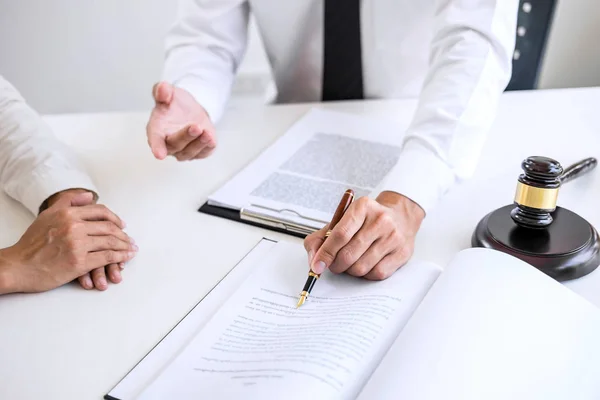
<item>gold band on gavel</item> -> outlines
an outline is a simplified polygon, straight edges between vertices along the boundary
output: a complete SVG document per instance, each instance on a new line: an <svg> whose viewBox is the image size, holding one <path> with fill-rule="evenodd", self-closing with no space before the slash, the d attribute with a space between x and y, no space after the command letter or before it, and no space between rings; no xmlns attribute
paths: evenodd
<svg viewBox="0 0 600 400"><path fill-rule="evenodd" d="M514 201L518 204L536 209L554 210L556 207L559 188L555 188L547 189L531 186L518 182Z"/></svg>

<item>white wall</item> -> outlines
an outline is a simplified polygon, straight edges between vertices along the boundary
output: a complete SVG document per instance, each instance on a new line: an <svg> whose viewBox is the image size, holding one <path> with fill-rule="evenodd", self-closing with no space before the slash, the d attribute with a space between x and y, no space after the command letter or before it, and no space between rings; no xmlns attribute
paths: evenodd
<svg viewBox="0 0 600 400"><path fill-rule="evenodd" d="M559 0L546 50L545 64L540 76L539 87L543 88L600 86L600 0Z"/></svg>
<svg viewBox="0 0 600 400"><path fill-rule="evenodd" d="M0 0L0 73L18 88L26 99L41 113L74 112L90 112L120 110L144 110L152 106L151 87L161 75L164 53L163 38L176 16L176 0ZM256 91L256 84L263 85L268 71L267 62L256 29L252 29L247 57L241 70L249 79L241 80L236 88L239 92Z"/></svg>
<svg viewBox="0 0 600 400"><path fill-rule="evenodd" d="M29 101L41 112L67 112L138 109L147 107L150 103L151 84L160 76L162 57L162 39L170 23L175 18L175 11L168 0L2 0L0 4L0 72L16 86Z"/></svg>
<svg viewBox="0 0 600 400"><path fill-rule="evenodd" d="M175 17L175 0L2 0L0 4L0 72L18 87L31 104L42 113L67 112L88 112L122 110L144 110L151 106L150 90L152 85L160 76L163 57L163 37ZM540 87L547 88L600 85L600 47L597 43L600 36L600 0L560 0L540 81ZM236 88L236 95L254 94L263 87L269 70L258 34L252 28L249 50L241 69Z"/></svg>

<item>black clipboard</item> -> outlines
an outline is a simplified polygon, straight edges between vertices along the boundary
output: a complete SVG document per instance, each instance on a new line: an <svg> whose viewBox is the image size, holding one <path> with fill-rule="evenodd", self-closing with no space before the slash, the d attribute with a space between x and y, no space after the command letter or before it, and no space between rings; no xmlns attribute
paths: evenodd
<svg viewBox="0 0 600 400"><path fill-rule="evenodd" d="M240 216L240 211L223 207L211 205L206 201L198 210L198 212L230 220L265 229L304 239L307 235L297 232L275 227L269 225L243 219Z"/></svg>

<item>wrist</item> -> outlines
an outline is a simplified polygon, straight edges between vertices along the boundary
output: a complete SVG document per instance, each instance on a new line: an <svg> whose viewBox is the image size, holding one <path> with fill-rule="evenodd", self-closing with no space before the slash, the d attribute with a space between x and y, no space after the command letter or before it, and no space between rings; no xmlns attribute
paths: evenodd
<svg viewBox="0 0 600 400"><path fill-rule="evenodd" d="M401 212L409 215L418 221L419 225L425 216L425 212L417 203L407 197L396 192L388 191L384 191L379 194L376 200L379 203L392 209L397 212Z"/></svg>
<svg viewBox="0 0 600 400"><path fill-rule="evenodd" d="M17 277L17 272L19 269L19 263L10 253L10 248L5 249L0 249L0 295L5 294L17 292L19 291L17 285L18 280Z"/></svg>

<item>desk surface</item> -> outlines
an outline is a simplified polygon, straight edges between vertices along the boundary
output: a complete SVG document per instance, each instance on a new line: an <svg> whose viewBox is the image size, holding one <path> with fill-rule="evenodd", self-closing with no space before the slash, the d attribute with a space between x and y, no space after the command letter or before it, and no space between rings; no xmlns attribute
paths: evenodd
<svg viewBox="0 0 600 400"><path fill-rule="evenodd" d="M299 239L197 213L196 209L206 200L207 196L248 163L313 106L368 115L382 115L404 121L409 121L416 105L414 101L398 100L320 104L232 107L218 128L219 148L208 160L182 163L154 160L147 147L145 133L147 113L47 116L47 120L60 138L77 150L85 160L101 192L101 200L127 221L129 234L139 243L140 253L125 269L123 282L104 292L85 291L73 284L42 294L8 295L0 298L0 399L99 399L167 333L211 288L230 268L264 236L302 243ZM417 238L415 257L445 265L457 251L469 247L471 233L479 219L495 208L512 202L521 160L531 155L545 155L558 159L564 166L589 156L600 156L600 88L506 93L502 99L498 116L484 148L477 172L472 180L453 189L427 217ZM564 186L559 194L559 204L580 214L600 228L600 170ZM0 193L0 248L13 244L33 220L23 207ZM600 307L600 270L567 285Z"/></svg>

